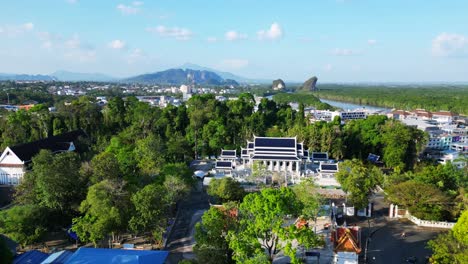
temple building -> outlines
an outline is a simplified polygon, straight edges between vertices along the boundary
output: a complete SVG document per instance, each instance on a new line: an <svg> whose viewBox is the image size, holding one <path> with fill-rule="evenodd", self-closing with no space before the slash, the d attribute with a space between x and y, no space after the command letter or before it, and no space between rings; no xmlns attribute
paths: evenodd
<svg viewBox="0 0 468 264"><path fill-rule="evenodd" d="M256 137L255 135L253 142L247 142L247 147L242 149L241 150L241 159L245 165L252 165L254 161L263 164L268 171L287 172L292 172L300 175L302 164L303 164L305 155L303 143L298 143L296 137L286 137L282 138L278 137Z"/></svg>
<svg viewBox="0 0 468 264"><path fill-rule="evenodd" d="M222 148L221 152L221 156L220 154L219 160L224 161L237 161L236 150L223 150Z"/></svg>
<svg viewBox="0 0 468 264"><path fill-rule="evenodd" d="M328 163L320 162L320 164L316 174L314 175L314 179L317 185L323 187L339 187L341 186L336 179L335 174L338 172L339 168L338 163Z"/></svg>

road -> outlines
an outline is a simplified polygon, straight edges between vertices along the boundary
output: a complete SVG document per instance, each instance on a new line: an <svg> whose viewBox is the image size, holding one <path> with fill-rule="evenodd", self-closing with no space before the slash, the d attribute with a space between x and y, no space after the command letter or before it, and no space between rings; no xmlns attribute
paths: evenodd
<svg viewBox="0 0 468 264"><path fill-rule="evenodd" d="M179 212L167 242L166 250L170 251L167 263L174 264L185 258L193 258L193 245L195 244L194 233L194 228L197 222L199 222L204 211L210 208L209 207L208 196L202 187L202 183L200 180L191 192L188 197L179 204Z"/></svg>
<svg viewBox="0 0 468 264"><path fill-rule="evenodd" d="M364 256L367 236L371 233L371 238L368 245L368 263L380 263L385 264L404 263L407 258L411 256L415 256L419 263L425 263L425 258L431 254L431 251L425 248L428 241L445 230L418 227L407 219L391 219L387 217L388 213L388 206L385 201L382 193L378 193L373 197L374 209L374 214L370 221L371 227L369 231L367 220L362 220L354 223L362 227L362 247ZM406 238L400 237L402 232L406 232Z"/></svg>

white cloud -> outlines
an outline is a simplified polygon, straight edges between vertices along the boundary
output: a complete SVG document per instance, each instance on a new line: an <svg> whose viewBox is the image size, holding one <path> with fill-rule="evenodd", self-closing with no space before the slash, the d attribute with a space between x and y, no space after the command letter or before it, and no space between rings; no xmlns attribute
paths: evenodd
<svg viewBox="0 0 468 264"><path fill-rule="evenodd" d="M279 24L275 22L275 23L272 24L268 30L261 30L257 32L257 35L260 40L274 40L279 39L283 36L283 32L282 29Z"/></svg>
<svg viewBox="0 0 468 264"><path fill-rule="evenodd" d="M463 56L468 55L468 37L460 34L450 33L441 33L433 39L432 44L432 54L435 56Z"/></svg>
<svg viewBox="0 0 468 264"><path fill-rule="evenodd" d="M56 46L56 42L60 41L61 38L60 35L51 34L50 32L39 32L38 31L37 36L42 43L41 47L46 49L50 49L55 46Z"/></svg>
<svg viewBox="0 0 468 264"><path fill-rule="evenodd" d="M370 39L366 42L370 45L374 45L377 44L377 40L373 39Z"/></svg>
<svg viewBox="0 0 468 264"><path fill-rule="evenodd" d="M225 34L225 39L228 41L233 41L245 39L248 37L246 34L240 33L236 31L232 30L231 31L227 31Z"/></svg>
<svg viewBox="0 0 468 264"><path fill-rule="evenodd" d="M96 59L96 51L92 45L86 42L82 42L78 35L74 34L72 37L64 42L64 46L66 49L64 56L68 59L81 62L88 62L95 61Z"/></svg>
<svg viewBox="0 0 468 264"><path fill-rule="evenodd" d="M34 24L30 22L28 23L26 23L22 25L22 28L26 31L30 31L34 29Z"/></svg>
<svg viewBox="0 0 468 264"><path fill-rule="evenodd" d="M218 38L214 37L208 37L207 40L209 42L214 43L212 42L217 42L218 40Z"/></svg>
<svg viewBox="0 0 468 264"><path fill-rule="evenodd" d="M128 64L133 64L142 59L145 58L146 55L143 50L139 49L140 48L136 48L132 50L128 56L127 60Z"/></svg>
<svg viewBox="0 0 468 264"><path fill-rule="evenodd" d="M333 70L333 65L331 64L327 64L324 66L324 70L328 72Z"/></svg>
<svg viewBox="0 0 468 264"><path fill-rule="evenodd" d="M64 56L67 59L80 62L92 62L96 60L96 51L94 50L84 50L86 51L80 50L72 50L65 53Z"/></svg>
<svg viewBox="0 0 468 264"><path fill-rule="evenodd" d="M362 53L359 51L357 51L349 49L343 49L337 48L331 51L332 56L333 55L338 56L348 56L359 55Z"/></svg>
<svg viewBox="0 0 468 264"><path fill-rule="evenodd" d="M221 63L221 65L227 68L234 69L238 69L243 68L249 65L249 61L244 59L226 59L228 60L223 60Z"/></svg>
<svg viewBox="0 0 468 264"><path fill-rule="evenodd" d="M184 40L182 41L188 40L192 37L193 33L188 29L184 28L174 27L171 28L160 25L160 26L145 29L149 32L157 34L163 37L171 37L176 39L177 40Z"/></svg>
<svg viewBox="0 0 468 264"><path fill-rule="evenodd" d="M69 49L79 49L81 46L81 42L79 37L76 33L73 37L65 41L65 47Z"/></svg>
<svg viewBox="0 0 468 264"><path fill-rule="evenodd" d="M126 15L133 15L138 13L142 10L138 7L141 5L135 5L135 1L132 5L119 4L116 8L123 14ZM143 2L139 2L137 3L141 3Z"/></svg>
<svg viewBox="0 0 468 264"><path fill-rule="evenodd" d="M120 50L126 48L126 43L124 41L116 39L116 40L111 41L108 45L110 48Z"/></svg>
<svg viewBox="0 0 468 264"><path fill-rule="evenodd" d="M131 4L134 6L142 6L144 3L145 2L139 1L135 1Z"/></svg>
<svg viewBox="0 0 468 264"><path fill-rule="evenodd" d="M26 23L18 25L8 25L0 26L0 34L5 35L9 37L15 37L22 34L29 32L34 30L34 24L30 22Z"/></svg>

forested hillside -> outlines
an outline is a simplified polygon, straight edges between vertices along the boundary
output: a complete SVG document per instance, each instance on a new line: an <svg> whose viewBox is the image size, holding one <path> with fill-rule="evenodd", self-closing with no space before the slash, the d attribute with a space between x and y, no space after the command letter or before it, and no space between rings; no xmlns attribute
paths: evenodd
<svg viewBox="0 0 468 264"><path fill-rule="evenodd" d="M468 115L468 86L457 86L453 85L435 86L403 86L369 86L347 85L324 84L319 86L319 91L313 93L318 97L326 99L369 105L407 110L411 110L421 108L431 111L445 110Z"/></svg>

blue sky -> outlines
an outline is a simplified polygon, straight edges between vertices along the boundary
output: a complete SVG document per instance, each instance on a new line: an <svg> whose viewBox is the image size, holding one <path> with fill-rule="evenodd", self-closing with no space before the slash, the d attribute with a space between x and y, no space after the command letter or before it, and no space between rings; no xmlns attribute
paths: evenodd
<svg viewBox="0 0 468 264"><path fill-rule="evenodd" d="M0 7L0 72L10 73L48 74L58 70L65 70L81 72L98 72L120 77L162 70L189 62L253 78L281 78L285 80L302 81L315 74L322 82L398 82L468 81L468 0L439 0L303 0L280 1L252 0L161 0L157 1L71 0L2 0Z"/></svg>

